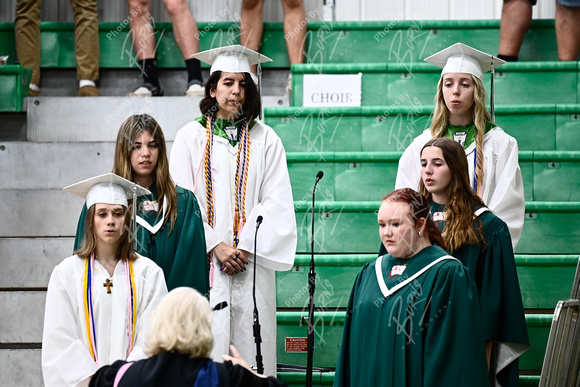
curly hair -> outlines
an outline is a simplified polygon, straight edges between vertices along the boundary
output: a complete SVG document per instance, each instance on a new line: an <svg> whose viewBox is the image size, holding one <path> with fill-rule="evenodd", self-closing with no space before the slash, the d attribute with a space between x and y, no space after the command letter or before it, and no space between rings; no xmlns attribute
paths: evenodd
<svg viewBox="0 0 580 387"><path fill-rule="evenodd" d="M432 146L441 149L443 157L451 172L451 180L447 188L446 221L443 237L451 252L455 251L465 244L475 244L479 242L486 246L482 231L482 224L479 218L475 219L476 226L474 231L474 214L476 206L486 207L481 199L473 190L469 183L468 164L463 147L454 140L447 138L434 138L427 142L421 150L421 156L424 149ZM427 189L421 178L419 191L431 202L433 196Z"/></svg>
<svg viewBox="0 0 580 387"><path fill-rule="evenodd" d="M179 287L170 291L151 314L149 320L149 332L145 352L150 356L166 352L176 352L194 357L209 357L213 344L213 336L211 330L212 313L207 299L194 289L187 287Z"/></svg>

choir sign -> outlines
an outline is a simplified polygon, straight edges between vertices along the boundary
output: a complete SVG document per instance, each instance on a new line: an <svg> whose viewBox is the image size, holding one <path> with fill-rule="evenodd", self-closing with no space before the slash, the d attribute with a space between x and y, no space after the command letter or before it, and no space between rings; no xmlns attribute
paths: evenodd
<svg viewBox="0 0 580 387"><path fill-rule="evenodd" d="M362 73L356 74L305 74L303 80L303 106L308 107L336 107L361 106L361 95Z"/></svg>

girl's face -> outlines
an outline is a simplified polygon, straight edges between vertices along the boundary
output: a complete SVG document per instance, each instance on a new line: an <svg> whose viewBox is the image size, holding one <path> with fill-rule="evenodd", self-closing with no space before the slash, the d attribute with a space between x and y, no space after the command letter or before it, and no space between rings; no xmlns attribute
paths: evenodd
<svg viewBox="0 0 580 387"><path fill-rule="evenodd" d="M210 96L216 99L219 105L219 110L216 114L217 118L231 120L237 118L242 111L242 107L245 102L245 88L246 82L244 73L222 73L215 89L210 89Z"/></svg>
<svg viewBox="0 0 580 387"><path fill-rule="evenodd" d="M143 131L136 139L131 150L130 155L131 166L133 171L134 179L138 181L152 178L157 166L159 155L159 150L157 142L149 131Z"/></svg>
<svg viewBox="0 0 580 387"><path fill-rule="evenodd" d="M118 244L124 232L125 214L126 213L125 208L121 205L97 203L95 205L94 226L97 242L105 244Z"/></svg>
<svg viewBox="0 0 580 387"><path fill-rule="evenodd" d="M452 173L444 158L441 148L434 146L424 147L421 156L421 177L426 188L433 196L433 200L440 204L446 204L447 194L447 190L452 179Z"/></svg>
<svg viewBox="0 0 580 387"><path fill-rule="evenodd" d="M450 122L454 125L467 125L473 121L474 95L475 84L470 74L460 73L449 73L443 75L443 81L442 85L444 101L449 111Z"/></svg>
<svg viewBox="0 0 580 387"><path fill-rule="evenodd" d="M396 258L407 258L414 255L414 247L419 238L418 231L413 222L409 212L409 204L404 202L394 202L387 200L382 203L378 215L379 231L381 240L390 255Z"/></svg>

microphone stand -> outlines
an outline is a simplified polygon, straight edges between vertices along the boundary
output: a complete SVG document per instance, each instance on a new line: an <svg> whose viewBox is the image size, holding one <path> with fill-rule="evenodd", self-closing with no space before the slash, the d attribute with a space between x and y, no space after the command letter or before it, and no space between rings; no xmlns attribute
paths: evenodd
<svg viewBox="0 0 580 387"><path fill-rule="evenodd" d="M264 218L261 215L257 217L256 226L255 236L254 241L254 261L253 284L253 301L254 305L253 318L254 323L253 328L253 333L256 346L256 359L257 373L262 374L264 373L264 369L262 356L261 351L261 344L262 340L261 336L259 318L255 293L256 289L256 274L257 258L256 254L257 236L258 230L260 225Z"/></svg>
<svg viewBox="0 0 580 387"><path fill-rule="evenodd" d="M306 387L312 387L313 360L314 342L314 297L316 276L315 272L314 249L314 231L315 195L316 187L319 181L323 176L323 172L319 171L317 174L315 183L313 188L312 211L311 249L311 257L310 268L308 276L309 293L308 322L307 347L307 357L306 380Z"/></svg>

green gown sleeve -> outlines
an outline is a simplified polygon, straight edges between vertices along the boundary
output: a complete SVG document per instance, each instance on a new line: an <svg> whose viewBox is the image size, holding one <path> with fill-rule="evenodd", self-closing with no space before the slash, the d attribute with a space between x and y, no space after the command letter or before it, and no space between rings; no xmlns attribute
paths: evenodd
<svg viewBox="0 0 580 387"><path fill-rule="evenodd" d="M209 291L209 272L203 223L198 202L195 196L191 191L178 187L178 219L172 233L176 233L175 237L176 239L173 263L170 271L166 276L167 286L169 290L181 286L187 286L195 288L202 294L207 296ZM167 225L167 231L169 231L169 225Z"/></svg>
<svg viewBox="0 0 580 387"><path fill-rule="evenodd" d="M487 365L485 346L481 333L481 319L477 289L469 272L463 267L452 262L447 264L439 270L429 298L430 302L427 318L422 321L428 330L424 340L424 386L487 386Z"/></svg>

